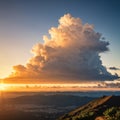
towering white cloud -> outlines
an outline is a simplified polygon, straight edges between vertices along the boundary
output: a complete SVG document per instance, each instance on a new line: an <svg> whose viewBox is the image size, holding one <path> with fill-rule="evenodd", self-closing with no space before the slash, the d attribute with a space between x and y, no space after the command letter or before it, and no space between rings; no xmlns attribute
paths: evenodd
<svg viewBox="0 0 120 120"><path fill-rule="evenodd" d="M42 79L46 79L49 81L50 79L61 80L98 80L113 79L117 77L118 76L111 75L102 64L102 61L100 60L100 56L99 54L103 52L108 51L108 47L109 43L103 40L100 33L96 32L95 31L93 25L87 24L89 23L83 24L80 18L75 18L73 17L69 14L65 14L64 16L59 19L59 23L58 27L53 27L49 30L50 38L46 36L43 36L44 43L39 43L35 45L32 49L32 52L34 55L25 66L20 65L14 66L14 71L11 76L12 77L25 77L29 78L30 77Z"/></svg>

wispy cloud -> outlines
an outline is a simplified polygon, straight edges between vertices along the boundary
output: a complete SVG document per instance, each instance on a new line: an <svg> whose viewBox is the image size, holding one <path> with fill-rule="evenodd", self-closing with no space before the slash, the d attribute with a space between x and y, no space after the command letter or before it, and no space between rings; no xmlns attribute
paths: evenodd
<svg viewBox="0 0 120 120"><path fill-rule="evenodd" d="M110 70L120 70L120 68L114 67L109 67Z"/></svg>

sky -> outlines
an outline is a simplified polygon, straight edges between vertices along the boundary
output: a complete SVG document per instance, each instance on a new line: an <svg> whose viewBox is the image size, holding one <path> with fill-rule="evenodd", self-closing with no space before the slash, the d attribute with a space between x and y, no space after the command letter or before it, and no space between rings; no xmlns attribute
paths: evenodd
<svg viewBox="0 0 120 120"><path fill-rule="evenodd" d="M108 80L112 80L117 78L116 72L120 77L120 66L119 61L120 57L119 53L120 37L119 31L120 23L120 17L119 13L120 9L120 1L116 0L51 0L0 0L0 78L4 78L10 76L11 78L34 79L38 79L43 80L48 82L53 80L72 81L81 81Z"/></svg>

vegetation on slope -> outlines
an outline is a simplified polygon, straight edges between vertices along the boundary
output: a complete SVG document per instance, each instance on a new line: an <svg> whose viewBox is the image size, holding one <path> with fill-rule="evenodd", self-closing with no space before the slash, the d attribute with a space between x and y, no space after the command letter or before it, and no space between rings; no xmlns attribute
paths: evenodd
<svg viewBox="0 0 120 120"><path fill-rule="evenodd" d="M104 96L85 105L67 114L58 119L59 120L120 120L120 96Z"/></svg>

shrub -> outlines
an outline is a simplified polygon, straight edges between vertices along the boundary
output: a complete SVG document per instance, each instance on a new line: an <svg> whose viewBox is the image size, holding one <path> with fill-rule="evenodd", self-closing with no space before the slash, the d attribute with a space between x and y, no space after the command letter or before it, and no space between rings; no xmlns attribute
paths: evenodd
<svg viewBox="0 0 120 120"><path fill-rule="evenodd" d="M112 107L108 109L103 113L107 120L120 120L120 108L116 107Z"/></svg>

